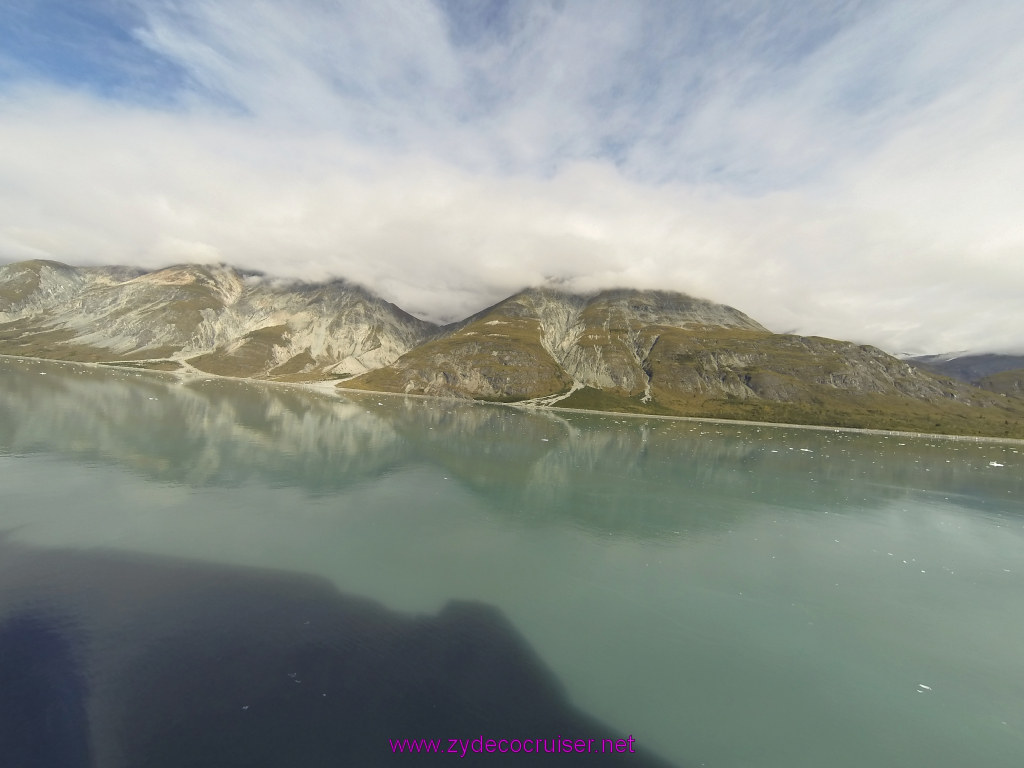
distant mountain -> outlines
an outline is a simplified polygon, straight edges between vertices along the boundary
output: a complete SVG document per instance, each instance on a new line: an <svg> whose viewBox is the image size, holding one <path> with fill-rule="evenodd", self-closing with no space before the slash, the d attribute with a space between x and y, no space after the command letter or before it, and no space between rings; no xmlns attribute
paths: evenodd
<svg viewBox="0 0 1024 768"><path fill-rule="evenodd" d="M54 262L30 261L0 267L0 353L95 362L135 362L146 367L187 368L223 375L283 379L306 379L350 376L387 365L437 330L436 326L417 319L359 287L343 281L315 285L275 280L223 266L181 265L149 273L122 268L75 268Z"/></svg>
<svg viewBox="0 0 1024 768"><path fill-rule="evenodd" d="M907 362L927 370L944 375L995 392L1005 394L1024 394L1024 355L988 354L952 354L922 356L906 358Z"/></svg>
<svg viewBox="0 0 1024 768"><path fill-rule="evenodd" d="M440 328L415 318L364 289L341 280L317 285L275 280L223 266L179 266L148 273L124 268L77 268L37 260L0 267L0 353L291 381L336 379L346 388L615 411L951 433L1024 437L1024 401L1019 374L1001 370L968 383L929 369L926 361L902 361L874 347L823 338L772 333L737 309L669 291L611 290L583 296L542 288L527 289L461 322Z"/></svg>
<svg viewBox="0 0 1024 768"><path fill-rule="evenodd" d="M1006 395L1024 395L1024 368L997 373L980 379L976 384L979 388Z"/></svg>

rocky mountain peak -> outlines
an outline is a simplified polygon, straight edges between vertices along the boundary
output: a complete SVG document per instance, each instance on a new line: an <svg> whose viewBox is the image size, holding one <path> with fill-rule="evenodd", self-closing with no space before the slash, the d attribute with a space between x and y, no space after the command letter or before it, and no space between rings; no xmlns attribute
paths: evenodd
<svg viewBox="0 0 1024 768"><path fill-rule="evenodd" d="M22 314L32 314L48 304L62 301L78 289L82 281L75 269L59 262L46 260L32 260L0 266L0 322Z"/></svg>
<svg viewBox="0 0 1024 768"><path fill-rule="evenodd" d="M204 265L187 264L174 266L132 277L131 281L141 284L157 286L174 286L183 287L190 286L202 291L208 291L227 305L235 302L241 294L244 288L243 276L241 272L227 265L222 264L210 266Z"/></svg>
<svg viewBox="0 0 1024 768"><path fill-rule="evenodd" d="M607 320L646 325L659 325L680 328L704 326L766 331L764 327L741 312L731 307L677 292L655 290L613 289L599 292L588 299L587 310L597 315L604 315Z"/></svg>
<svg viewBox="0 0 1024 768"><path fill-rule="evenodd" d="M110 267L75 268L55 263L31 262L0 266L0 319L8 323L0 339L0 349L18 354L85 360L151 361L163 367L189 367L226 375L311 378L356 374L386 365L437 330L435 326L413 317L362 288L341 280L321 285L269 279L225 265L177 265L150 272Z"/></svg>

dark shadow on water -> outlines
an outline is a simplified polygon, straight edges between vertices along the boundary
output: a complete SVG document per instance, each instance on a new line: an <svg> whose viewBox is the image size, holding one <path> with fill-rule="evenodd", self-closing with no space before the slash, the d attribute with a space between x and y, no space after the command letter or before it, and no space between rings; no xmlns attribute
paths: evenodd
<svg viewBox="0 0 1024 768"><path fill-rule="evenodd" d="M388 739L441 739L448 750L450 738L589 739L624 739L635 724L604 725L571 706L557 680L500 611L481 603L451 602L435 616L407 616L338 591L329 582L302 575L102 552L32 549L0 540L0 765L37 768L149 768L421 765L462 759L454 754L393 755ZM632 754L468 754L466 764L591 765L667 766L664 762L642 751Z"/></svg>
<svg viewBox="0 0 1024 768"><path fill-rule="evenodd" d="M72 649L75 638L72 630L44 613L23 612L5 616L0 621L0 763L8 766L48 768L87 768L91 765L85 681Z"/></svg>

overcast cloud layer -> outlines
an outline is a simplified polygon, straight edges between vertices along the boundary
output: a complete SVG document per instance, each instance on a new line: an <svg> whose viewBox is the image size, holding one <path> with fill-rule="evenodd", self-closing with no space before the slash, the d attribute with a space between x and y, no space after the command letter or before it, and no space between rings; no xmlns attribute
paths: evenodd
<svg viewBox="0 0 1024 768"><path fill-rule="evenodd" d="M362 283L415 314L437 321L465 316L525 286L551 282L578 291L614 286L676 289L736 306L776 331L798 331L873 343L893 352L1024 351L1024 4L1019 0L834 2L773 0L520 2L267 0L5 0L0 11L0 262L46 257L76 264L124 263L152 267L187 261L220 262L313 280L339 275Z"/></svg>

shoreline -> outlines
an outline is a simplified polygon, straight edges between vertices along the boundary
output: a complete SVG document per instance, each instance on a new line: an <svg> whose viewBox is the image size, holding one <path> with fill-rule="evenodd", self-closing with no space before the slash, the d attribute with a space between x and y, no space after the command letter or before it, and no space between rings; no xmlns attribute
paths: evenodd
<svg viewBox="0 0 1024 768"><path fill-rule="evenodd" d="M943 440L1020 445L1024 445L1024 439L1018 438L930 433L905 431L803 424L783 422L766 422L708 417L634 413L553 406L531 405L485 401L441 396L399 393L374 390L352 389L337 387L340 391L396 397L409 397L450 402L504 407L531 413L555 412L567 414L585 414L625 418L691 422L725 425L736 425L778 428L786 428L821 431L912 438L934 438Z"/></svg>
<svg viewBox="0 0 1024 768"><path fill-rule="evenodd" d="M343 387L343 383L328 381L288 382L206 373L197 369L189 370L165 371L118 364L75 361L0 353L0 359L76 365L103 370L108 369L146 374L167 375L182 381L212 379L296 388L313 393L343 397L342 393L421 399L442 402L507 407L521 412L538 413L551 412L568 414L572 413L638 419L652 419L715 424L797 429L908 438L930 438L953 441L1018 445L1024 445L1024 439L1004 437L949 434L776 422L767 422L707 417L633 413L529 404L492 402L450 396L403 393Z"/></svg>

